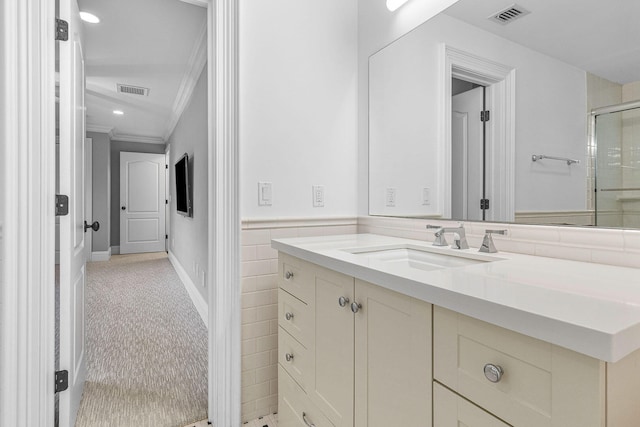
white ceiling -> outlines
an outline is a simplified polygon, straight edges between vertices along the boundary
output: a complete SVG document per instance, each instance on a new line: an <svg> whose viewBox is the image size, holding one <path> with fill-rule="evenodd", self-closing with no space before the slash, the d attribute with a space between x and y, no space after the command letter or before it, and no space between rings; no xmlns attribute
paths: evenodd
<svg viewBox="0 0 640 427"><path fill-rule="evenodd" d="M177 118L184 107L206 58L206 9L177 0L78 0L80 10L93 13L101 19L99 24L84 23L85 42L84 47L86 82L87 130L111 132L113 139L146 142L164 143L175 125ZM144 96L118 93L116 87L118 83L149 88L149 96ZM123 110L124 116L115 116L112 110Z"/></svg>
<svg viewBox="0 0 640 427"><path fill-rule="evenodd" d="M514 4L514 0L460 0L444 12L449 15L478 27L536 50L612 81L622 84L640 80L640 0L515 0L518 4L532 13L505 25L498 24L487 19L495 13Z"/></svg>

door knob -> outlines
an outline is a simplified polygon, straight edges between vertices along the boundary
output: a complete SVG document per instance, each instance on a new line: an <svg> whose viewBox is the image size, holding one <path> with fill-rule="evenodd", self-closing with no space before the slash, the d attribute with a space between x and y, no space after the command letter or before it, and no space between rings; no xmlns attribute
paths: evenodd
<svg viewBox="0 0 640 427"><path fill-rule="evenodd" d="M340 307L344 307L350 302L349 298L342 296L338 299L338 302Z"/></svg>
<svg viewBox="0 0 640 427"><path fill-rule="evenodd" d="M126 210L126 208L127 207L123 206L122 205L121 210L125 211L123 210Z"/></svg>
<svg viewBox="0 0 640 427"><path fill-rule="evenodd" d="M98 231L100 227L100 225L98 221L94 221L91 225L88 224L86 220L84 222L84 232L85 232L90 228L94 231Z"/></svg>

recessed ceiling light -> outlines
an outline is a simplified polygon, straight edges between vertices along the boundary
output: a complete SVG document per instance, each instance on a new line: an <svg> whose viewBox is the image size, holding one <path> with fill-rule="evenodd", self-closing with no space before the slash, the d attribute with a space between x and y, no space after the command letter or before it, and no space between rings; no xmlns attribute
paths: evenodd
<svg viewBox="0 0 640 427"><path fill-rule="evenodd" d="M124 115L124 112L120 110L113 110L113 114L116 115Z"/></svg>
<svg viewBox="0 0 640 427"><path fill-rule="evenodd" d="M389 11L394 11L408 1L409 0L387 0L386 3L386 5Z"/></svg>
<svg viewBox="0 0 640 427"><path fill-rule="evenodd" d="M89 23L95 24L100 22L100 19L96 16L92 14L87 12L81 11L80 14L81 19L86 22Z"/></svg>

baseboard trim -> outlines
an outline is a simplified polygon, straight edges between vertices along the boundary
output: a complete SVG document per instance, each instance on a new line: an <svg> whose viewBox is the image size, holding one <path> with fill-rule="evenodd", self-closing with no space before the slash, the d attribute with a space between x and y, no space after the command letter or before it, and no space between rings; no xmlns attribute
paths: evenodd
<svg viewBox="0 0 640 427"><path fill-rule="evenodd" d="M168 257L176 272L181 280L195 307L207 328L208 328L208 307L207 303L183 267L173 253L169 250Z"/></svg>
<svg viewBox="0 0 640 427"><path fill-rule="evenodd" d="M109 261L111 257L112 253L112 249L110 248L106 251L96 251L91 253L91 261L94 262Z"/></svg>
<svg viewBox="0 0 640 427"><path fill-rule="evenodd" d="M120 247L119 245L117 246L111 246L111 251L112 255L119 255L120 253Z"/></svg>

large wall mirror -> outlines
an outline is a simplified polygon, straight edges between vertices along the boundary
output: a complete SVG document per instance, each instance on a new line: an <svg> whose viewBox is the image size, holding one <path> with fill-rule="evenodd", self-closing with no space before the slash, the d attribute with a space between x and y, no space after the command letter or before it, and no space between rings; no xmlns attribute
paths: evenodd
<svg viewBox="0 0 640 427"><path fill-rule="evenodd" d="M374 215L546 224L640 228L640 14L639 0L602 1L598 0L521 0L517 4L504 0L462 0L376 53L369 58L369 214Z"/></svg>

